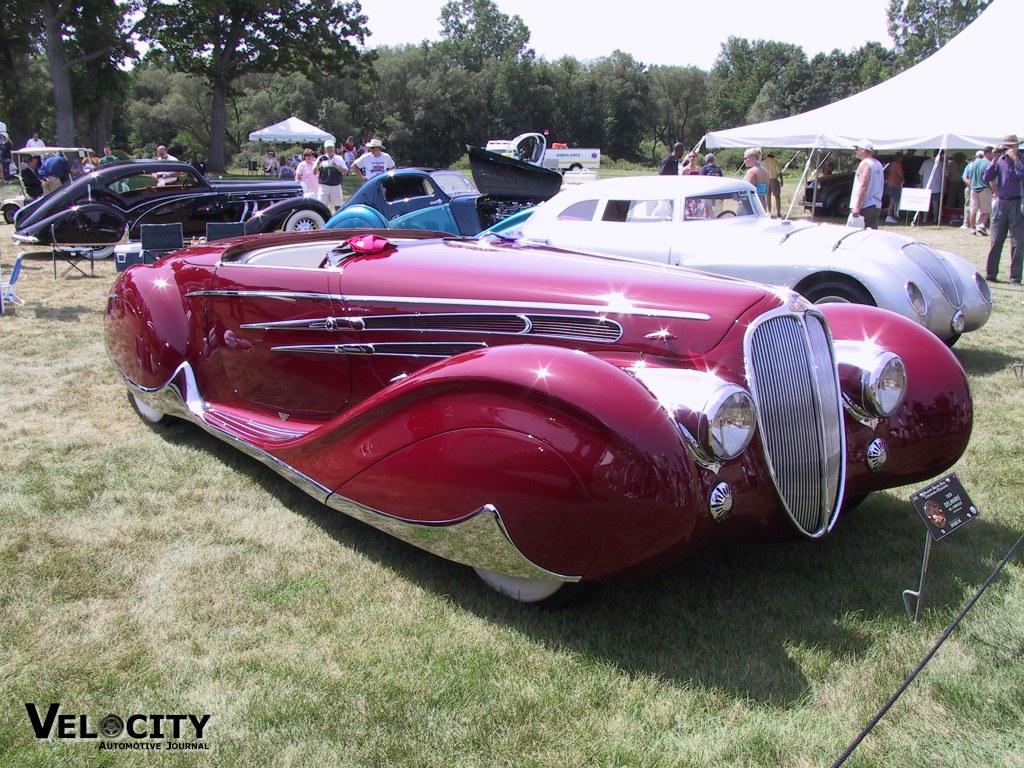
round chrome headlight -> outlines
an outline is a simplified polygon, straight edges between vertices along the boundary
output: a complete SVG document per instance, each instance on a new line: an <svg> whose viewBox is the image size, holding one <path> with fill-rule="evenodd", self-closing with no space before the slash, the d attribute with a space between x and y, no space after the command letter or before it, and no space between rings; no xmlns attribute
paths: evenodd
<svg viewBox="0 0 1024 768"><path fill-rule="evenodd" d="M746 389L705 371L637 366L629 370L654 396L686 437L691 448L701 461L712 463L732 459L740 455L749 444L756 429L757 417L753 399Z"/></svg>
<svg viewBox="0 0 1024 768"><path fill-rule="evenodd" d="M882 352L874 359L874 365L864 370L862 380L862 402L870 407L878 416L887 417L897 409L905 395L907 382L905 364L896 354L889 352Z"/></svg>
<svg viewBox="0 0 1024 768"><path fill-rule="evenodd" d="M928 303L923 293L918 285L912 281L906 284L907 297L912 308L919 316L926 316L928 309Z"/></svg>
<svg viewBox="0 0 1024 768"><path fill-rule="evenodd" d="M701 435L701 441L708 452L719 459L726 460L735 458L746 448L753 436L756 425L756 414L752 398L748 392L741 388L730 385L719 389L705 407L706 429Z"/></svg>

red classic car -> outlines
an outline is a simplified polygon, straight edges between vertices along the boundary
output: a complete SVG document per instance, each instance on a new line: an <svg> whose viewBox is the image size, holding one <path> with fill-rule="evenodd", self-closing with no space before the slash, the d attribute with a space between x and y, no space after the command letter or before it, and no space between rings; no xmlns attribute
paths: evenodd
<svg viewBox="0 0 1024 768"><path fill-rule="evenodd" d="M445 558L472 566L494 588L524 602L558 602L580 585L632 576L665 566L697 547L733 541L823 537L834 527L843 507L876 490L929 479L950 467L966 448L972 426L972 403L964 372L950 350L928 330L891 312L853 304L814 306L790 291L658 264L487 240L423 239L423 233L324 231L247 237L187 248L151 265L131 266L113 285L105 317L107 350L141 416L156 423L169 416L187 419L267 464L324 503Z"/></svg>

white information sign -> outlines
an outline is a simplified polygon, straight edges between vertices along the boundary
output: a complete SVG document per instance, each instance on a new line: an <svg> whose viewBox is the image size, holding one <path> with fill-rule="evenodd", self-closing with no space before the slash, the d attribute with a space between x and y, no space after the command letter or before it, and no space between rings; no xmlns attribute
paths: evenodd
<svg viewBox="0 0 1024 768"><path fill-rule="evenodd" d="M914 188L904 187L901 193L899 207L900 211L913 211L928 212L931 200L931 193L930 189L924 188Z"/></svg>

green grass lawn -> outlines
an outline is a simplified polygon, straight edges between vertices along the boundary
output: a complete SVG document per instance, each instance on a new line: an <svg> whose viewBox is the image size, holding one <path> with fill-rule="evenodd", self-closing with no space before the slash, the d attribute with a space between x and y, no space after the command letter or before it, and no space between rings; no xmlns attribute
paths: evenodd
<svg viewBox="0 0 1024 768"><path fill-rule="evenodd" d="M519 606L493 593L468 568L440 560L320 505L257 462L184 422L154 429L136 418L103 349L102 314L115 271L112 260L97 263L95 278L53 279L48 251L28 255L18 291L27 305L0 320L0 602L0 766L164 765L273 766L641 766L830 766L917 663L1024 530L1024 383L1011 369L1024 356L1024 289L999 283L992 320L954 347L971 380L977 413L971 446L955 470L982 512L978 521L933 547L924 614L919 625L907 620L900 592L917 587L925 530L907 501L911 488L871 496L820 543L730 547L702 554L650 578L601 588L585 603L557 612ZM1019 554L846 765L872 767L1020 766L1024 748L1024 572ZM105 714L209 714L201 753L163 750L158 754L101 751L92 739L36 739L25 706L58 702L66 715L86 715L93 732ZM981 265L988 241L949 227L916 233ZM4 272L14 257L9 227L0 227Z"/></svg>

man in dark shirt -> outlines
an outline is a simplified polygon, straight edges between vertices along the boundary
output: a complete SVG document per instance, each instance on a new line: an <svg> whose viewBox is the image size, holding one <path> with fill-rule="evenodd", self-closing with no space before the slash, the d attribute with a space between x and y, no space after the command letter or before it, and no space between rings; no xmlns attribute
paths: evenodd
<svg viewBox="0 0 1024 768"><path fill-rule="evenodd" d="M679 175L679 164L686 150L685 145L680 142L676 142L671 153L662 160L659 169L659 175L666 175L670 176Z"/></svg>
<svg viewBox="0 0 1024 768"><path fill-rule="evenodd" d="M986 279L991 282L998 282L998 272L1002 250L1008 231L1016 248L1011 248L1010 283L1021 285L1024 256L1024 216L1021 212L1022 194L1024 190L1024 165L1018 151L1018 140L1016 135L1007 135L999 146L996 160L983 172L982 177L986 183L996 182L996 198L993 202L990 233L991 243L986 266Z"/></svg>
<svg viewBox="0 0 1024 768"><path fill-rule="evenodd" d="M28 199L34 199L42 196L44 193L42 181L38 173L39 161L39 156L29 156L26 167L21 170L22 183Z"/></svg>

